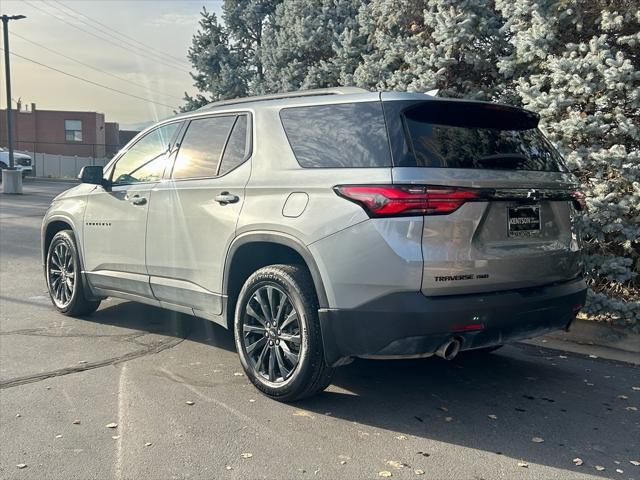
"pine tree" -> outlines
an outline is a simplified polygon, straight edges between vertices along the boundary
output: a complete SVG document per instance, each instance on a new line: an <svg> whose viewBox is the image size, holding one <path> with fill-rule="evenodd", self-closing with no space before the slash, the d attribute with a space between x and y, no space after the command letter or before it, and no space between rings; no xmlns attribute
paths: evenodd
<svg viewBox="0 0 640 480"><path fill-rule="evenodd" d="M356 71L354 77L357 85L385 89L419 91L440 89L443 95L479 98L494 98L504 89L501 83L502 79L496 64L498 59L507 53L509 45L500 33L502 22L501 16L496 12L491 1L477 0L428 0L375 0L360 10L359 21L362 34L367 36L368 44L363 61Z"/></svg>
<svg viewBox="0 0 640 480"><path fill-rule="evenodd" d="M549 0L532 3L527 0L496 0L498 9L507 20L503 32L513 47L512 53L499 61L500 68L525 107L541 113L541 128L564 154L570 167L579 178L588 197L589 212L582 220L586 241L586 264L591 286L588 308L590 312L604 314L611 318L633 323L640 320L640 286L638 274L640 270L640 102L640 15L637 1L612 1L572 2Z"/></svg>
<svg viewBox="0 0 640 480"><path fill-rule="evenodd" d="M239 59L240 71L250 94L264 93L264 68L260 52L262 48L264 26L279 4L281 0L225 0L223 7L223 19L226 27L225 31L231 40L233 50Z"/></svg>
<svg viewBox="0 0 640 480"><path fill-rule="evenodd" d="M188 52L188 58L191 62L196 73L191 73L196 88L201 93L193 97L185 93L186 104L182 107L181 111L189 111L212 101L238 97L247 94L246 76L243 72L243 58L230 44L229 37L224 26L220 24L214 12L209 12L203 7L198 31L194 36Z"/></svg>
<svg viewBox="0 0 640 480"><path fill-rule="evenodd" d="M198 30L192 40L192 45L187 54L195 72L191 74L195 86L200 93L194 97L185 94L186 104L180 109L187 112L212 101L235 98L262 92L264 75L259 53L262 42L262 30L267 17L274 11L278 2L271 0L226 0L223 7L223 21L219 22L214 12L209 12L203 7Z"/></svg>
<svg viewBox="0 0 640 480"><path fill-rule="evenodd" d="M287 91L300 88L307 89L334 86L347 83L343 81L355 68L350 55L355 55L357 63L359 56L359 50L342 47L343 42L347 43L353 40L352 32L356 27L356 16L361 0L288 0L278 6L266 27L263 47L261 53L265 68L265 88L270 91Z"/></svg>

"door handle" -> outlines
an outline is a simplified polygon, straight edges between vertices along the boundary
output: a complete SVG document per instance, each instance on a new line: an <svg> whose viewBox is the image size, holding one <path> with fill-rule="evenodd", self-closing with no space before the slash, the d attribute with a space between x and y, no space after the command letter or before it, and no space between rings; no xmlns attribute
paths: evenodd
<svg viewBox="0 0 640 480"><path fill-rule="evenodd" d="M230 204L231 203L235 203L239 201L239 197L230 193L225 191L226 192L221 192L220 194L215 197L215 201L221 204L222 205Z"/></svg>
<svg viewBox="0 0 640 480"><path fill-rule="evenodd" d="M138 195L135 195L130 198L130 202L134 205L143 205L147 203L147 199Z"/></svg>

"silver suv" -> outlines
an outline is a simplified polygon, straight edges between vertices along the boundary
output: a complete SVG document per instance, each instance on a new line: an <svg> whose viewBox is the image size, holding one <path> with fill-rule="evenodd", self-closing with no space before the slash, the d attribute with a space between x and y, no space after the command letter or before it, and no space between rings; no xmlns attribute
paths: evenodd
<svg viewBox="0 0 640 480"><path fill-rule="evenodd" d="M538 117L530 112L500 104L444 99L421 93L374 93L355 88L338 88L223 101L160 123L139 134L105 167L85 167L80 175L82 183L55 198L42 224L43 261L50 295L56 308L66 315L85 315L97 310L101 299L110 296L147 303L211 320L233 330L240 359L248 378L266 395L285 402L314 394L329 385L333 369L357 357L402 358L438 355L450 360L461 350L492 350L505 343L568 327L586 298L575 213L584 206L573 176L537 127Z"/></svg>

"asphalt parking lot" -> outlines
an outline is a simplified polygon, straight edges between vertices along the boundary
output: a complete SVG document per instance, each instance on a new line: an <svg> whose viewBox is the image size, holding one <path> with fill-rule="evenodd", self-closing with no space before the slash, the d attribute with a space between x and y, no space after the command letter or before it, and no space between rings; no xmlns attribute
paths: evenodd
<svg viewBox="0 0 640 480"><path fill-rule="evenodd" d="M330 389L317 397L287 406L262 397L242 374L231 334L210 322L126 301L106 300L94 315L80 320L59 315L50 304L40 265L39 229L42 216L53 196L71 185L58 182L27 181L24 196L0 196L0 477L26 479L130 479L377 478L390 475L394 478L495 479L640 478L640 448L640 368L630 364L522 344L512 345L488 356L462 355L450 362L438 359L403 361L358 360L339 370Z"/></svg>

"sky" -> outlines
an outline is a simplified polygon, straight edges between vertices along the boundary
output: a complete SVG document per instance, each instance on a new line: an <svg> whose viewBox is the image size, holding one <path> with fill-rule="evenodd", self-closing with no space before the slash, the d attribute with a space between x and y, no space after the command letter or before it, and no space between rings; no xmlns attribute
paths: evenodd
<svg viewBox="0 0 640 480"><path fill-rule="evenodd" d="M21 98L23 105L36 103L38 109L57 110L94 111L105 113L105 120L119 123L121 129L137 128L167 117L182 104L184 93L195 93L186 55L193 35L197 30L202 6L220 15L222 0L0 0L0 14L15 15L27 15L26 19L11 21L9 25L9 39L11 52L62 71L141 98L132 98L71 77L12 55L10 60L13 106ZM4 59L0 79L0 108L6 108ZM53 52L59 52L70 59ZM82 65L71 59L87 64ZM94 67L104 72L89 68Z"/></svg>

